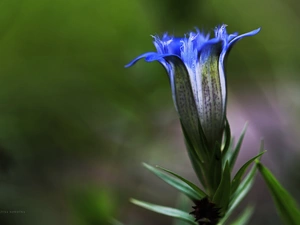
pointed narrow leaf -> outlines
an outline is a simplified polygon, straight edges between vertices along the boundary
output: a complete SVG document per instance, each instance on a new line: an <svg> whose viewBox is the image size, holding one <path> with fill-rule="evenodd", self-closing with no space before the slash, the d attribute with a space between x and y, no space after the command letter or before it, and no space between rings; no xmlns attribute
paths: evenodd
<svg viewBox="0 0 300 225"><path fill-rule="evenodd" d="M198 199L201 199L206 196L208 195L197 186L191 182L182 177L175 173L171 171L158 166L158 168L176 177L188 185L196 192L197 192L200 198Z"/></svg>
<svg viewBox="0 0 300 225"><path fill-rule="evenodd" d="M223 156L222 160L223 170L225 167L225 163L230 160L232 154L234 150L232 149L234 149L235 141L235 137L232 136L230 142L228 149L225 155L224 153L223 155L222 158Z"/></svg>
<svg viewBox="0 0 300 225"><path fill-rule="evenodd" d="M226 117L225 132L225 142L224 146L222 150L222 156L226 155L226 153L227 153L230 146L231 140L231 132L229 123L227 118Z"/></svg>
<svg viewBox="0 0 300 225"><path fill-rule="evenodd" d="M219 186L213 198L213 202L219 207L221 207L221 216L224 215L228 207L229 202L230 198L230 189L231 183L230 174L230 170L228 162L227 162L223 172L222 178Z"/></svg>
<svg viewBox="0 0 300 225"><path fill-rule="evenodd" d="M233 168L235 163L241 147L243 141L247 128L247 122L244 127L240 137L238 141L235 149L230 158L229 165L230 163L230 170L232 171Z"/></svg>
<svg viewBox="0 0 300 225"><path fill-rule="evenodd" d="M253 185L255 176L257 171L257 168L256 163L249 172L242 182L238 187L235 193L233 194L232 195L231 199L230 206L237 204L237 199L241 199L240 198L245 196L252 186Z"/></svg>
<svg viewBox="0 0 300 225"><path fill-rule="evenodd" d="M168 207L157 205L151 203L140 201L135 199L131 199L131 202L134 204L144 208L161 214L172 217L180 219L185 221L193 225L197 225L197 224L194 219L195 218L188 213L177 209Z"/></svg>
<svg viewBox="0 0 300 225"><path fill-rule="evenodd" d="M248 206L243 212L241 216L232 223L230 224L233 225L246 225L249 221L254 211L254 207L252 206Z"/></svg>
<svg viewBox="0 0 300 225"><path fill-rule="evenodd" d="M247 194L250 190L254 182L254 180L256 173L256 168L257 170L256 163L239 186L235 193L231 197L229 207L225 215L220 222L220 224L224 224L233 212L234 210L239 204Z"/></svg>
<svg viewBox="0 0 300 225"><path fill-rule="evenodd" d="M181 180L167 174L154 167L149 165L145 163L142 164L149 170L166 182L181 192L187 195L190 199L194 200L195 199L201 199L201 195L186 183Z"/></svg>
<svg viewBox="0 0 300 225"><path fill-rule="evenodd" d="M284 224L291 225L299 225L300 223L300 212L298 207L295 201L292 197L282 186L273 175L269 170L260 163L258 163L257 162L258 168L268 187L270 191L276 206L278 212Z"/></svg>
<svg viewBox="0 0 300 225"><path fill-rule="evenodd" d="M266 151L262 152L256 156L252 158L243 165L236 174L232 182L231 191L232 195L235 192L239 185L241 181L243 176L245 173L247 169L251 164L255 160L265 153L265 152Z"/></svg>

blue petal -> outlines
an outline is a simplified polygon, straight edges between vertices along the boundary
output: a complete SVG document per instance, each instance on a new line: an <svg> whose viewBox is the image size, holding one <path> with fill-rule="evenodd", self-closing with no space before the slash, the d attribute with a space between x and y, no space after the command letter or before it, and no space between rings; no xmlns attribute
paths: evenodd
<svg viewBox="0 0 300 225"><path fill-rule="evenodd" d="M249 36L253 36L257 34L262 29L260 28L257 29L247 33L242 34L236 37L229 41L230 42L226 45L228 46L225 46L226 50L229 50L233 45L234 44L239 40L245 37Z"/></svg>
<svg viewBox="0 0 300 225"><path fill-rule="evenodd" d="M126 65L125 64L125 68L131 67L132 66L139 60L143 58L145 58L145 61L148 62L158 61L159 62L164 66L166 67L165 65L165 61L164 57L170 56L174 56L178 57L177 55L173 54L161 54L153 52L147 52L149 53L145 53L139 56Z"/></svg>
<svg viewBox="0 0 300 225"><path fill-rule="evenodd" d="M216 36L214 37L219 38L223 40L227 40L228 36L226 28L228 26L225 24L223 24L218 26L214 29L215 35Z"/></svg>
<svg viewBox="0 0 300 225"><path fill-rule="evenodd" d="M214 46L212 45L216 44L221 41L219 38L213 38L203 43L201 44L203 45L198 45L197 48L198 51L200 51L210 45Z"/></svg>
<svg viewBox="0 0 300 225"><path fill-rule="evenodd" d="M170 42L169 47L169 53L172 54L176 55L180 57L181 53L181 51L182 41L181 43L182 38L174 37L172 40L172 42Z"/></svg>
<svg viewBox="0 0 300 225"><path fill-rule="evenodd" d="M145 61L150 62L152 62L147 60L147 59L151 58L155 58L155 55L157 58L157 55L160 55L161 58L161 55L157 53L153 52L147 52L149 53L145 53L132 60L131 62L126 65L125 64L125 68L131 67L132 66L139 60L143 58L145 58Z"/></svg>
<svg viewBox="0 0 300 225"><path fill-rule="evenodd" d="M238 36L238 34L236 31L235 33L228 35L227 39L229 42L234 38Z"/></svg>
<svg viewBox="0 0 300 225"><path fill-rule="evenodd" d="M153 42L157 50L157 53L162 54L174 54L180 56L181 40L182 38L175 37L171 36L166 33L165 33L161 39L159 36L151 36L155 39L154 40Z"/></svg>

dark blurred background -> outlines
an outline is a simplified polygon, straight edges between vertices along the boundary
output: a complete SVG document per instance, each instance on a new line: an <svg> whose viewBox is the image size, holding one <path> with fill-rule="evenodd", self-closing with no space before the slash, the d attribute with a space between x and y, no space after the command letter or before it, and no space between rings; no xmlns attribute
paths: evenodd
<svg viewBox="0 0 300 225"><path fill-rule="evenodd" d="M265 138L265 146L268 151L262 161L267 164L278 178L299 202L300 196L298 189L300 182L299 168L300 88L299 67L300 52L299 39L300 35L299 0L245 0L241 1L147 0L0 0L0 15L0 225L11 225L100 225L108 224L107 220L112 217L128 225L173 224L173 219L144 210L129 203L131 197L173 207L177 204L178 192L145 170L141 165L143 161L153 165L158 164L197 182L186 152L180 127L172 101L170 88L164 69L157 63L148 64L141 62L131 69L124 69L124 65L141 53L154 50L150 34L161 34L166 31L179 36L197 27L212 33L214 26L224 23L228 25L228 32L247 32L262 26L261 32L254 37L244 39L233 48L227 64L227 72L229 92L228 115L233 135L238 136L247 120L249 125L244 144L236 166L238 166L257 153L261 138ZM259 176L250 194L244 201L244 205L250 202L256 205L256 210L250 224L281 224L265 185Z"/></svg>

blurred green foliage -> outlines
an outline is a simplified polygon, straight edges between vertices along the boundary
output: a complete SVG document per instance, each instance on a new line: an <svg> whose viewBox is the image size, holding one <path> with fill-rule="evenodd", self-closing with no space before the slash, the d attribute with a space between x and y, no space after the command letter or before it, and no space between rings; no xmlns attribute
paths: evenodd
<svg viewBox="0 0 300 225"><path fill-rule="evenodd" d="M253 80L258 80L263 87L275 78L293 79L299 83L297 76L298 72L300 22L298 13L300 5L297 0L267 0L221 1L137 0L0 0L0 170L0 212L0 224L8 225L13 224L103 224L110 215L130 224L163 224L171 221L147 213L128 204L129 196L137 197L139 189L149 190L147 179L138 167L140 162L155 159L156 163L163 162L179 166L183 154L176 152L177 144L172 142L177 139L173 124L178 125L173 107L166 75L158 63L148 64L140 63L134 68L125 70L123 66L140 53L153 50L150 34L161 34L168 31L177 35L182 35L196 26L209 31L217 24L226 23L230 32L245 32L261 26L262 30L258 37L242 41L232 53L228 60L229 86L237 94ZM160 194L147 193L153 197L167 194L163 185ZM161 200L173 201L167 196L161 196ZM270 220L276 224L276 220L269 216ZM152 221L143 219L152 216ZM15 209L26 213L15 213Z"/></svg>

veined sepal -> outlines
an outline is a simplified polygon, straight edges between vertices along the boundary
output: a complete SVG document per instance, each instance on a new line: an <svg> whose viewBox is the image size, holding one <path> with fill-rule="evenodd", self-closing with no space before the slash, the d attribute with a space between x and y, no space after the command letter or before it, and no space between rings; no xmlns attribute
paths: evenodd
<svg viewBox="0 0 300 225"><path fill-rule="evenodd" d="M198 156L202 163L206 160L209 150L207 144L207 140L202 127L199 117L191 82L189 74L187 68L180 58L176 56L167 56L163 58L169 63L170 67L170 73L174 79L175 105L180 118L181 124L184 130L186 136L189 140L192 146L194 146Z"/></svg>

